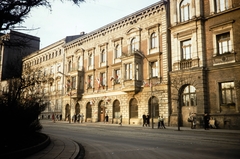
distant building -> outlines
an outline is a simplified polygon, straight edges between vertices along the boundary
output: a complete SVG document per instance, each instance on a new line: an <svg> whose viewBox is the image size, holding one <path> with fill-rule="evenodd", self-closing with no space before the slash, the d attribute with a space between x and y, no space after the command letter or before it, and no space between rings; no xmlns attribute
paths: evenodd
<svg viewBox="0 0 240 159"><path fill-rule="evenodd" d="M1 81L4 80L12 78L17 78L21 76L22 70L22 58L28 55L37 50L39 50L40 38L35 36L33 36L15 31L11 30L10 31L10 32L4 35L0 36L0 69Z"/></svg>
<svg viewBox="0 0 240 159"><path fill-rule="evenodd" d="M0 90L1 90L0 94L5 93L9 91L8 81L6 80L14 78L19 78L22 74L22 59L26 56L39 49L40 39L39 37L33 36L15 31L11 30L10 31L10 32L6 34L1 34L0 37Z"/></svg>
<svg viewBox="0 0 240 159"><path fill-rule="evenodd" d="M82 34L72 36L68 36L46 47L36 51L31 54L27 56L23 59L23 77L25 78L29 77L33 74L37 79L39 76L43 77L39 79L43 82L35 89L43 94L42 99L47 105L45 111L41 114L46 118L50 116L54 113L60 115L62 112L62 103L63 99L62 97L63 95L65 79L63 75L65 73L64 64L65 55L63 47L65 44L79 37L84 35L84 33L80 33ZM27 70L31 72L31 74L26 74Z"/></svg>

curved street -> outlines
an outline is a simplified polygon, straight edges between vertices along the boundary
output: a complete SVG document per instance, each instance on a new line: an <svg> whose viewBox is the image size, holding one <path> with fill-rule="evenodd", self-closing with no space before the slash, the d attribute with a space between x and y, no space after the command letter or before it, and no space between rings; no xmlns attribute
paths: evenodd
<svg viewBox="0 0 240 159"><path fill-rule="evenodd" d="M165 158L169 159L174 158L182 159L191 158L198 159L202 158L211 159L239 158L240 154L240 131L214 130L215 129L207 130L193 130L186 128L182 128L182 131L177 131L177 128L169 127L166 129L151 129L151 127L131 126L133 125L120 126L115 124L93 123L85 123L81 124L75 123L70 124L62 121L54 123L48 120L42 120L43 129L42 132L48 134L65 137L69 138L81 144L85 150L85 159L130 159L134 158L143 159L150 159Z"/></svg>

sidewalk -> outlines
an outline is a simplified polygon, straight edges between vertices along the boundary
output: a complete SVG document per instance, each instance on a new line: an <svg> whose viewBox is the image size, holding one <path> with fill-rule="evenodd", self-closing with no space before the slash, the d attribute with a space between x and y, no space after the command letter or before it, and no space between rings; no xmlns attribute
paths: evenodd
<svg viewBox="0 0 240 159"><path fill-rule="evenodd" d="M42 150L26 158L27 159L82 159L84 156L84 148L79 144L70 139L62 137L56 136L51 135L47 134L50 138L51 142L49 146L48 146Z"/></svg>
<svg viewBox="0 0 240 159"><path fill-rule="evenodd" d="M212 128L208 130L203 129L205 128L200 128L192 129L189 127L180 127L180 131L191 131L195 132L193 131L204 132L208 132L225 133L235 133L240 134L240 130L230 129L214 129ZM142 127L142 125L130 125L124 124L121 126L117 124L110 124L112 123L107 124L103 122L99 122L95 123L84 123L80 124L76 123L71 123L73 124L82 126L86 126L90 125L95 126L105 126L126 127L140 128L147 129L152 129L152 125L150 123L150 127ZM177 126L175 127L169 126L165 126L167 130L169 130L178 131L178 127ZM158 129L157 126L157 124L154 124L154 129ZM59 121L62 122L64 121ZM159 130L161 130L160 128Z"/></svg>

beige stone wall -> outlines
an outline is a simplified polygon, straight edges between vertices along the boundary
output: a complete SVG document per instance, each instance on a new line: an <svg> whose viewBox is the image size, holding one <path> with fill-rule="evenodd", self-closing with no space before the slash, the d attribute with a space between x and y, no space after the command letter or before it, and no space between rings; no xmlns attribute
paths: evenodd
<svg viewBox="0 0 240 159"><path fill-rule="evenodd" d="M77 57L83 56L84 60L84 91L78 102L81 106L81 112L85 113L86 117L86 105L94 100L94 104L92 104L92 118L85 121L98 122L99 120L99 103L107 97L112 100L105 105L105 110L109 117L109 123L118 123L118 119L113 119L113 104L116 99L120 102L120 112L123 117L123 124L142 124L142 115L148 113L148 102L151 97L151 91L150 87L141 87L144 81L148 83L149 79L150 67L148 61L158 61L159 63L158 69L159 71L158 77L153 82L153 95L159 100L159 115L164 115L167 121L169 116L168 112L167 85L168 78L167 74L168 68L166 38L167 40L166 33L167 29L166 22L166 13L165 6L161 3L147 7L133 14L105 26L90 33L85 36L67 44L64 49L65 49L67 61L72 59L72 61L74 67L78 64ZM139 63L139 74L136 73L137 69L133 66L133 79L130 81L125 81L125 63L132 63L135 67L135 63ZM130 102L134 97L137 101L138 109L138 118L130 118ZM138 49L137 51L145 56L142 57L138 55L139 57L131 56L130 47L130 43L133 38L136 38ZM110 79L114 74L115 69L121 69L121 80L120 84L114 84ZM98 88L97 78L101 72L106 72L106 86ZM154 49L150 49L150 36L154 31L157 35L157 47ZM93 75L94 81L93 88L87 89L87 81L88 75ZM122 57L117 59L115 57L115 48L118 44L121 49ZM94 64L92 68L88 66L89 61L88 57L91 52L94 56ZM106 61L102 64L100 58L103 48L106 52ZM132 85L126 83L136 82L137 85L132 88L127 88ZM74 76L74 71L69 73ZM78 52L79 48L83 52ZM125 91L126 89L130 89L130 91ZM65 70L67 66L65 63Z"/></svg>

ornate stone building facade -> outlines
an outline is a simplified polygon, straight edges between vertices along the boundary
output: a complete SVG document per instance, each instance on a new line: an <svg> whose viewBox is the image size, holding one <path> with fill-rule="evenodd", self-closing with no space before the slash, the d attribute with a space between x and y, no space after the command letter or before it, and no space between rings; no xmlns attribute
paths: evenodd
<svg viewBox="0 0 240 159"><path fill-rule="evenodd" d="M171 84L171 98L170 113L171 111L170 126L179 123L180 126L191 126L187 121L188 116L192 113L196 113L197 117L197 126L203 126L203 113L208 113L219 128L230 127L240 128L239 107L239 85L240 75L239 54L239 24L240 20L238 15L240 6L238 0L206 0L202 1L188 0L170 0L170 17L171 53L170 79L169 84Z"/></svg>
<svg viewBox="0 0 240 159"><path fill-rule="evenodd" d="M240 6L237 0L205 0L201 1L191 0L173 0L169 1L160 1L136 12L106 25L87 34L83 34L79 37L70 41L62 40L47 47L25 58L24 65L39 68L44 72L48 72L44 86L48 98L49 106L45 113L56 111L62 114L64 120L77 114L84 115L84 122L103 122L107 115L110 123L117 123L121 114L123 119L123 124L142 124L142 114L149 114L156 124L158 115L162 115L169 126L191 126L187 120L190 114L195 113L197 117L197 127L203 127L203 113L208 113L219 128L240 128L239 108L240 78L239 49L240 33L239 28L240 20L238 15ZM48 58L44 62L43 57ZM62 55L58 54L61 49Z"/></svg>
<svg viewBox="0 0 240 159"><path fill-rule="evenodd" d="M240 45L240 4L238 0L205 0L204 3L205 12L204 13L205 21L206 51L206 64L208 73L206 78L208 86L205 86L209 89L208 94L208 111L213 118L217 120L217 125L221 128L236 128L240 129L240 112L239 114L240 106Z"/></svg>
<svg viewBox="0 0 240 159"><path fill-rule="evenodd" d="M65 55L63 45L81 36L82 35L77 35L73 36L69 36L54 43L44 48L34 52L30 55L26 56L23 60L23 78L33 77L35 81L37 77L41 83L40 85L37 85L37 91L40 91L43 96L42 97L47 106L45 110L42 114L44 118L51 118L52 114L58 115L62 114L62 104L63 98L62 98L64 90L64 84L65 82L62 74L64 74L64 63ZM26 74L26 72L31 72L30 74Z"/></svg>
<svg viewBox="0 0 240 159"><path fill-rule="evenodd" d="M86 122L100 122L105 120L105 116L109 116L109 123L117 123L120 116L122 114L124 124L138 124L142 123L142 115L149 113L150 116L153 116L155 123L159 115L163 115L167 120L169 115L168 110L168 93L167 84L168 78L166 37L167 39L166 12L165 4L161 1L100 28L64 45L64 50L66 55L64 68L70 81L69 91L65 90L66 94L71 94L70 99L67 95L63 97L63 113L68 114L84 114Z"/></svg>

